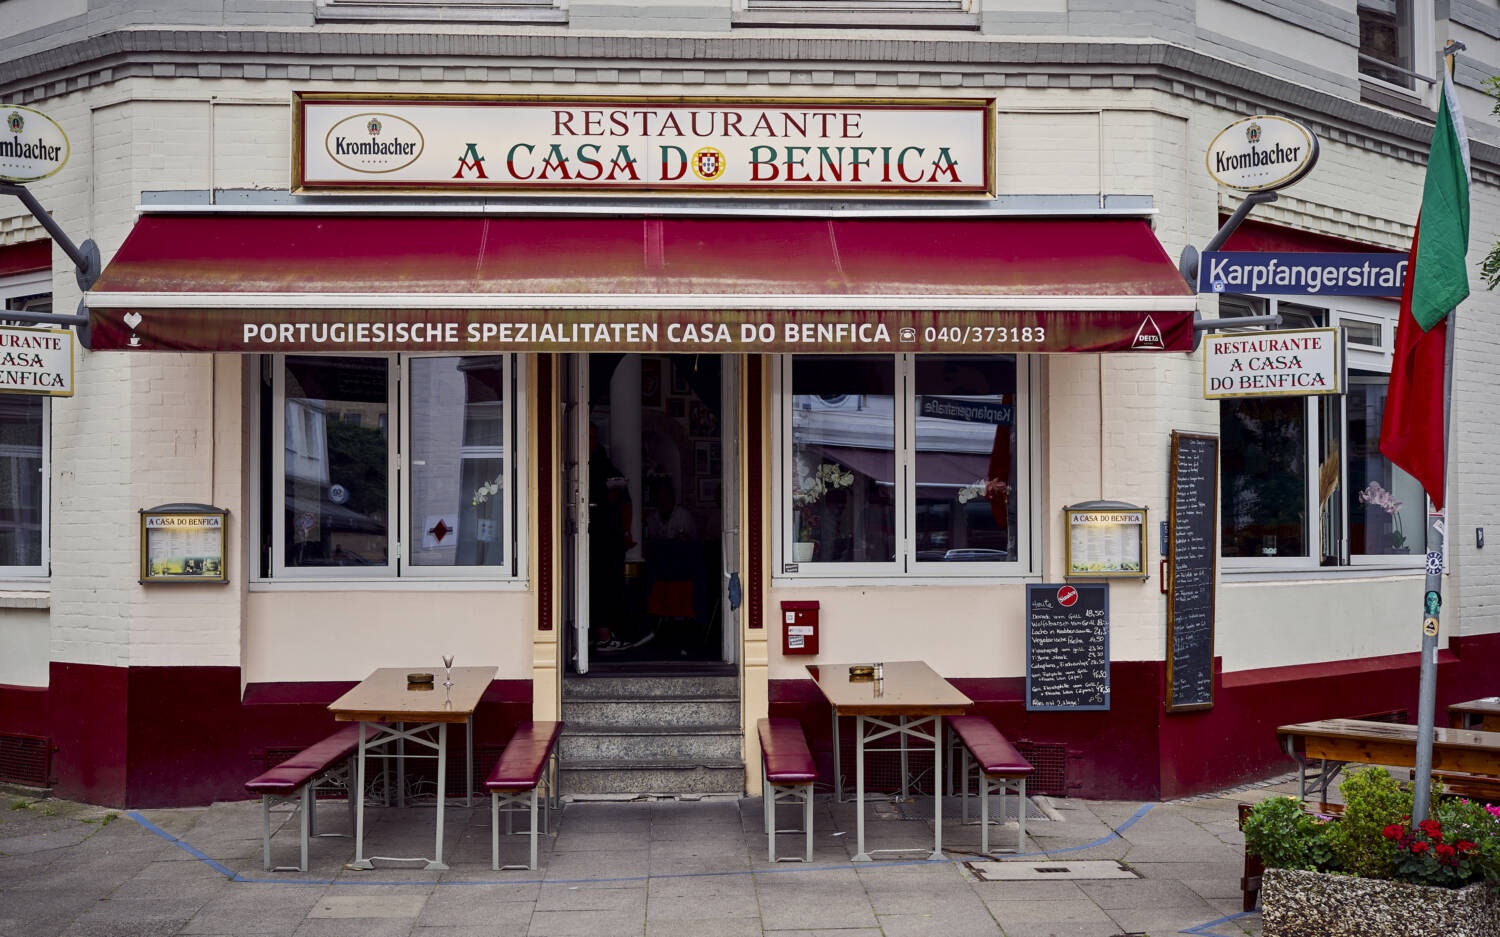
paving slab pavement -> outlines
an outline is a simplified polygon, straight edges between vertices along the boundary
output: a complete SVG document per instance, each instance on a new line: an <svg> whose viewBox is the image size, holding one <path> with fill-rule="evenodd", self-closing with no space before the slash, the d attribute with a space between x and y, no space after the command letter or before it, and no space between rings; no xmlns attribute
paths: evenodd
<svg viewBox="0 0 1500 937"><path fill-rule="evenodd" d="M985 881L966 862L980 859L977 827L959 825L956 799L944 803L944 861L923 861L932 844L931 799L868 808L865 833L876 862L853 863L855 806L816 799L812 864L769 862L759 798L567 803L540 844L540 870L491 871L488 805L446 808L448 871L426 871L409 863L379 861L373 871L346 870L353 846L347 836L314 839L308 873L262 870L259 802L226 802L203 808L121 811L41 797L35 792L0 788L0 937L192 935L238 937L463 937L481 934L504 937L1090 937L1188 934L1200 937L1259 937L1260 914L1239 912L1242 847L1234 805L1295 788L1281 778L1256 788L1166 803L1110 802L1036 798L1049 818L1028 820L1025 854L995 853L993 859L1065 870L1070 859L1120 860L1138 877L1120 880L1073 880ZM367 847L375 854L422 854L432 851L431 802L405 808L367 807ZM288 806L274 812L273 861L295 862L298 849L296 816ZM347 810L337 801L319 808L320 830L346 834ZM502 845L504 862L525 861L526 838L515 835ZM992 849L1014 844L1014 824L990 831ZM779 854L801 855L801 835L785 835ZM801 820L785 807L782 824Z"/></svg>

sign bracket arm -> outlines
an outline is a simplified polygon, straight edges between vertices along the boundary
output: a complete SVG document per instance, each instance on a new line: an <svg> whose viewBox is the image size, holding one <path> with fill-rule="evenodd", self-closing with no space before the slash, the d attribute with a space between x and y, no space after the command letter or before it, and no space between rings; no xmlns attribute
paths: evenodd
<svg viewBox="0 0 1500 937"><path fill-rule="evenodd" d="M1244 220L1256 205L1276 201L1279 195L1274 191L1249 192L1205 247L1203 253L1218 251ZM1202 332L1223 327L1235 327L1257 325L1279 326L1282 320L1279 314L1223 319L1202 319L1195 309L1193 351L1197 350ZM1196 289L1198 284L1200 251L1190 244L1184 247L1179 259L1179 271L1189 285Z"/></svg>
<svg viewBox="0 0 1500 937"><path fill-rule="evenodd" d="M101 256L97 245L91 238L79 245L75 244L24 184L0 183L0 195L15 195L75 264L75 278L81 290L87 291L97 281L102 269ZM33 313L6 311L2 317L6 320L39 325L73 325L83 347L89 348L89 317L80 300L79 312L73 315Z"/></svg>

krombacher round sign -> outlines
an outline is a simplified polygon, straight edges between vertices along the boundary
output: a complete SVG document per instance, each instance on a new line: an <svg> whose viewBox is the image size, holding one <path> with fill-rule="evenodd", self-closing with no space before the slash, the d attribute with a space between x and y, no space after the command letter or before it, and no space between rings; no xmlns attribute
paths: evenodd
<svg viewBox="0 0 1500 937"><path fill-rule="evenodd" d="M1249 192L1279 189L1300 180L1312 169L1319 155L1318 140L1312 131L1298 122L1275 116L1261 115L1236 121L1220 132L1209 145L1206 161L1209 174L1222 185Z"/></svg>
<svg viewBox="0 0 1500 937"><path fill-rule="evenodd" d="M0 105L0 119L3 123L3 129L0 133L0 181L16 183L28 183L48 177L61 169L68 159L69 145L65 134L60 126L45 114L32 108L15 105Z"/></svg>

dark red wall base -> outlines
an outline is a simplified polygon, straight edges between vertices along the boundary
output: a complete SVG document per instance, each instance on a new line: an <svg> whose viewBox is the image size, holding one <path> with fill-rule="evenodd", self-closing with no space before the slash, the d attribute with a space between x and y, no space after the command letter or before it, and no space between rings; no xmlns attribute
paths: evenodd
<svg viewBox="0 0 1500 937"><path fill-rule="evenodd" d="M1405 710L1411 722L1416 720L1419 669L1417 653L1223 674L1216 663L1214 708L1202 711L1166 714L1163 698L1164 667L1161 662L1115 662L1111 670L1111 709L1106 712L1025 712L1022 678L956 678L951 681L1013 741L1066 746L1069 795L1097 799L1164 800L1231 787L1295 769L1295 763L1279 749L1275 728L1280 725L1321 718L1366 716ZM1454 639L1450 650L1440 653L1437 678L1439 723L1445 705L1494 693L1500 682L1500 633ZM800 719L825 781L832 778L832 736L830 710L811 680L772 680L770 687L771 715Z"/></svg>
<svg viewBox="0 0 1500 937"><path fill-rule="evenodd" d="M244 797L242 783L264 770L268 749L301 748L336 728L325 707L353 684L349 682L252 684L241 695L237 668L124 668L54 663L49 689L0 686L0 731L52 737L56 746L52 766L55 790L61 797L120 807L183 806ZM1278 749L1275 731L1277 725L1320 718L1404 711L1416 719L1419 663L1412 654L1215 675L1215 707L1206 711L1167 715L1163 705L1161 662L1116 662L1112 667L1112 709L1106 712L1027 713L1023 704L1023 681L1018 678L958 678L953 681L1011 740L1065 746L1070 796L1154 801L1225 788L1294 769L1294 763ZM1438 665L1438 715L1447 704L1492 694L1500 683L1500 633L1454 639ZM772 680L770 715L800 718L826 780L831 778L832 738L829 709L810 680ZM476 714L476 749L497 749L531 712L531 681L505 680L491 683Z"/></svg>
<svg viewBox="0 0 1500 937"><path fill-rule="evenodd" d="M266 769L267 750L305 747L338 728L326 707L354 682L251 684L241 698L238 667L115 667L53 663L48 689L0 686L0 731L50 736L54 743L52 770L54 791L63 798L118 807L190 806L246 797L242 784ZM532 697L530 680L496 680L487 688L475 716L475 748L503 746L518 722L530 719Z"/></svg>

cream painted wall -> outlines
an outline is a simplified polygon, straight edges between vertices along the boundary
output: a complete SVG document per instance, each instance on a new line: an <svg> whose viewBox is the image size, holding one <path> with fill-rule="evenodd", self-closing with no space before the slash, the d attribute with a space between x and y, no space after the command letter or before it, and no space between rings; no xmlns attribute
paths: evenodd
<svg viewBox="0 0 1500 937"><path fill-rule="evenodd" d="M351 591L341 592L254 592L247 599L245 674L246 683L290 681L361 680L377 667L440 667L443 654L453 654L456 664L497 666L497 679L532 679L532 630L535 619L535 596L528 592Z"/></svg>
<svg viewBox="0 0 1500 937"><path fill-rule="evenodd" d="M1220 581L1215 651L1223 660L1223 671L1228 672L1416 652L1420 647L1421 575L1394 577L1346 577L1338 579L1265 582ZM1446 647L1453 627L1449 622L1439 637L1439 647Z"/></svg>
<svg viewBox="0 0 1500 937"><path fill-rule="evenodd" d="M47 687L50 679L49 669L49 615L46 609L5 608L0 614L0 647L5 650L0 656L0 685L35 687Z"/></svg>

